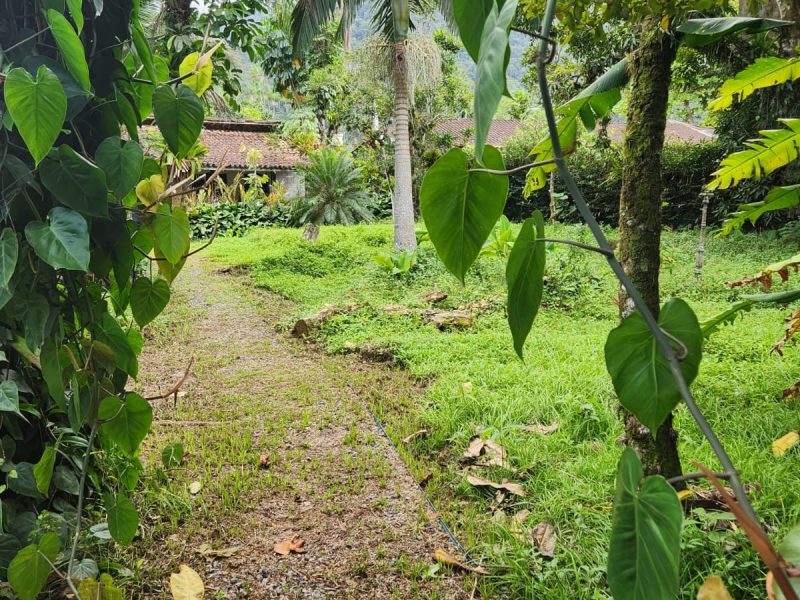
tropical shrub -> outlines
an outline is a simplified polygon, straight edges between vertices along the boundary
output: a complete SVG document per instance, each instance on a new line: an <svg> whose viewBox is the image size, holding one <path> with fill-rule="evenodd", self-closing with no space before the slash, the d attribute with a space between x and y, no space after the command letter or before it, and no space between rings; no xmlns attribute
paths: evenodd
<svg viewBox="0 0 800 600"><path fill-rule="evenodd" d="M369 222L373 220L370 195L364 190L360 171L347 151L329 148L323 148L309 155L310 163L302 168L305 178L305 197L298 199L293 208L292 222L297 225L310 224L317 227L326 224L340 224L349 225L364 221Z"/></svg>
<svg viewBox="0 0 800 600"><path fill-rule="evenodd" d="M102 568L90 554L100 538L127 545L137 536L139 517L131 496L142 468L137 451L153 420L149 401L130 390L130 381L137 377L143 341L140 329L155 319L170 301L170 285L189 255L189 222L178 202L179 164L193 152L204 118L202 94L212 82L211 52L190 54L172 74L164 57L153 56L138 17L138 3L128 0L100 3L78 0L60 4L10 0L0 14L0 80L3 135L0 141L0 183L4 204L0 242L0 316L2 335L0 389L1 509L0 575L23 600L32 600L48 584L58 596L68 586L75 597L89 598ZM138 137L138 124L152 112L171 157L146 158ZM101 579L108 594L120 594L110 578L119 567L104 563Z"/></svg>
<svg viewBox="0 0 800 600"><path fill-rule="evenodd" d="M196 206L189 212L189 222L193 239L206 239L215 234L222 237L239 237L251 228L273 226L285 226L289 224L291 207L283 202L272 204L267 202L255 201L250 202L222 203L210 204L203 203Z"/></svg>

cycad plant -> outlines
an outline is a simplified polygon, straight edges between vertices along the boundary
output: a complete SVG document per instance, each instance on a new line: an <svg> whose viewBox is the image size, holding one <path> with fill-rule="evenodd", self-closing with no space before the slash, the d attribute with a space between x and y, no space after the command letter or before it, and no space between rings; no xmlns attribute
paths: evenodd
<svg viewBox="0 0 800 600"><path fill-rule="evenodd" d="M447 20L452 21L453 8L451 0L373 0L372 13L373 28L393 50L392 72L395 95L395 184L393 200L394 244L396 250L413 251L416 247L414 211L412 196L412 176L409 131L409 71L407 45L412 25L411 14L424 14L437 6ZM292 17L292 39L295 56L299 56L326 23L341 16L340 33L347 32L359 9L366 4L366 0L297 0Z"/></svg>
<svg viewBox="0 0 800 600"><path fill-rule="evenodd" d="M297 225L306 225L304 237L312 241L316 240L320 226L327 224L340 224L349 225L362 221L370 222L375 218L370 208L371 200L369 194L364 190L360 168L356 167L352 158L346 151L323 148L309 155L310 163L303 169L305 176L305 196L297 201L294 212L294 220Z"/></svg>

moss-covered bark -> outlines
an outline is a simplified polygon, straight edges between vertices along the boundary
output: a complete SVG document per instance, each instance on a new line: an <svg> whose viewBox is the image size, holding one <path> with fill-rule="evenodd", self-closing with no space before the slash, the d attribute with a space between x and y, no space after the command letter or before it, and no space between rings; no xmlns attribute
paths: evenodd
<svg viewBox="0 0 800 600"><path fill-rule="evenodd" d="M672 63L675 58L677 47L674 37L662 31L658 20L648 19L643 25L640 45L631 57L631 83L624 150L624 163L622 187L620 199L620 232L619 259L626 272L640 291L651 310L657 315L660 306L659 287L662 179L661 174L661 158L664 141ZM677 446L677 434L672 427L671 415L654 435L630 413L625 412L624 419L627 442L638 450L646 474L659 473L669 478L682 472ZM620 304L623 317L633 309L623 291Z"/></svg>

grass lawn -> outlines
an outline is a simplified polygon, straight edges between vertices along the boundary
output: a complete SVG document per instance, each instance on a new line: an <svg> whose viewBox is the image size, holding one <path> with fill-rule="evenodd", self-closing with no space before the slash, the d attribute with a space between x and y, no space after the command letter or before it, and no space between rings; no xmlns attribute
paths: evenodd
<svg viewBox="0 0 800 600"><path fill-rule="evenodd" d="M481 257L463 286L442 268L429 241L421 246L417 268L403 276L392 276L371 258L391 247L391 226L323 227L317 244L303 243L299 229L256 230L239 239L219 239L205 252L218 265L247 265L254 283L294 302L294 313L285 315L287 327L296 317L312 314L325 304L364 303L364 308L331 318L320 330L319 340L329 352L346 352L358 343L390 348L397 363L428 384L425 393L410 404L399 406L376 390L369 400L419 481L430 475L427 491L472 557L494 568L481 583L484 596L547 599L606 598L605 558L610 527L615 468L622 450L617 441L622 432L612 387L604 365L603 344L617 317L616 286L602 258L574 248L556 248L549 253L544 304L527 343L524 364L514 354L504 312L504 261L492 256ZM714 335L706 344L700 374L693 387L699 404L741 471L743 480L757 485L752 494L753 503L775 539L800 520L800 486L796 485L800 451L776 459L769 448L773 440L800 427L797 401L782 402L781 392L800 378L800 351L788 346L783 358L768 350L782 336L785 308L756 308ZM662 297L679 296L691 303L701 321L728 306L738 293L723 286L724 282L755 273L766 264L790 255L786 242L767 235L742 235L707 242L703 284L693 278L697 231L666 232L663 242ZM689 515L683 533L682 599L694 598L701 581L710 574L721 574L735 598L764 598L763 569L742 532L725 527L727 515L696 510ZM508 452L512 469L480 468L481 476L524 483L527 496L508 499L493 513L494 496L468 484L459 459L474 434L499 441ZM448 293L444 306L453 308L488 299L471 328L442 332L415 316L380 310L389 303L424 308L422 295L434 289ZM714 456L683 406L675 414L685 469L695 460L717 468ZM542 558L526 534L512 531L510 514L530 510L524 531L541 521L553 522L558 537L554 560ZM548 236L590 241L588 230L579 226L548 226ZM546 435L525 431L526 424L558 422L556 432ZM400 440L421 428L430 432L406 444Z"/></svg>

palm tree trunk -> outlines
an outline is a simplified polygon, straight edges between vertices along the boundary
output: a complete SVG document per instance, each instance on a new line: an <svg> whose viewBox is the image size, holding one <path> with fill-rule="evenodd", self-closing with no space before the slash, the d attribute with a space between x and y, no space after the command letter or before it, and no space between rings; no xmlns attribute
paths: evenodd
<svg viewBox="0 0 800 600"><path fill-rule="evenodd" d="M394 228L394 248L398 251L403 250L412 251L416 249L415 223L412 190L412 173L409 128L409 92L407 59L405 43L401 41L394 44L393 76L395 89L395 185L392 205Z"/></svg>
<svg viewBox="0 0 800 600"><path fill-rule="evenodd" d="M620 199L619 243L619 259L626 272L641 293L650 310L657 316L660 307L659 288L662 184L661 173L661 157L664 141L672 63L676 55L677 45L672 37L661 30L658 20L649 18L643 26L641 41L631 60L631 85L624 150L624 163L622 187ZM636 449L647 474L659 473L668 478L682 474L677 444L678 436L672 425L671 414L656 432L652 432L638 421L634 415L623 409L626 441ZM633 310L630 300L622 291L620 305L622 317Z"/></svg>

